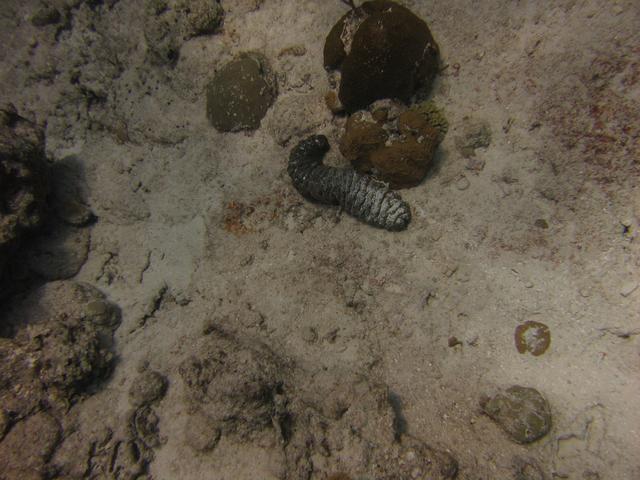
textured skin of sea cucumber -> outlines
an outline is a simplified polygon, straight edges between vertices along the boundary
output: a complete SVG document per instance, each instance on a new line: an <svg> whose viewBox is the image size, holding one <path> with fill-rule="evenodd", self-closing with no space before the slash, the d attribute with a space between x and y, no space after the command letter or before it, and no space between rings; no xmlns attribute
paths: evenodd
<svg viewBox="0 0 640 480"><path fill-rule="evenodd" d="M323 158L330 148L327 138L322 135L313 135L299 142L290 153L288 171L294 186L305 198L322 203L341 206L349 214L373 226L392 231L398 231L406 229L411 219L411 213L408 204L402 200L398 194L390 190L386 184L350 168L337 168L323 165Z"/></svg>

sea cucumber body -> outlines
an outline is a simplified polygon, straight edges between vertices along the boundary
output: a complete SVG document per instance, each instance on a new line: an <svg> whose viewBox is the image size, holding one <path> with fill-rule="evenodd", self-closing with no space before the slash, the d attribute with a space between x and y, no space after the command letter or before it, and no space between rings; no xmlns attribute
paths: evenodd
<svg viewBox="0 0 640 480"><path fill-rule="evenodd" d="M323 158L330 147L327 138L322 135L313 135L298 143L291 152L288 167L288 172L296 189L305 197L325 204L340 205L349 214L371 225L393 231L405 230L411 219L410 207L402 200L398 194L390 190L386 184L350 168L336 168L323 165Z"/></svg>

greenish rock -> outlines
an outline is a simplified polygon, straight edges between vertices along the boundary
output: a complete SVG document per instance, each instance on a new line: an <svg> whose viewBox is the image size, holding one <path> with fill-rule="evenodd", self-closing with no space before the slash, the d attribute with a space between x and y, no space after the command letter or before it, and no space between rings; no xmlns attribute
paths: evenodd
<svg viewBox="0 0 640 480"><path fill-rule="evenodd" d="M396 115L390 112L390 106L382 106L377 102L370 106L369 111L359 111L351 115L347 121L344 134L340 142L340 149L345 158L350 161L354 168L360 172L369 174L387 183L394 189L417 186L425 177L433 161L437 147L443 139L448 129L448 123L442 111L431 102L423 102Z"/></svg>
<svg viewBox="0 0 640 480"><path fill-rule="evenodd" d="M206 110L209 121L219 132L233 132L243 130L254 130L258 128L262 119L276 98L277 93L276 80L265 57L256 53L245 53L238 58L228 63L217 72L206 88Z"/></svg>
<svg viewBox="0 0 640 480"><path fill-rule="evenodd" d="M433 101L425 101L411 108L422 115L431 126L439 131L438 143L442 142L448 131L449 125L443 110L437 106Z"/></svg>
<svg viewBox="0 0 640 480"><path fill-rule="evenodd" d="M489 146L491 142L492 135L490 127L486 122L473 120L469 119L465 119L462 129L462 133L455 138L455 144L457 149L464 158L468 158L475 155L475 150L479 148L485 148Z"/></svg>
<svg viewBox="0 0 640 480"><path fill-rule="evenodd" d="M89 316L99 316L104 315L107 311L109 307L103 300L97 300L88 303L86 307L86 311Z"/></svg>
<svg viewBox="0 0 640 480"><path fill-rule="evenodd" d="M527 444L539 439L548 433L551 427L551 412L547 401L536 389L514 385L490 398L486 398L481 401L481 406L484 412L494 421L516 442L522 444Z"/></svg>

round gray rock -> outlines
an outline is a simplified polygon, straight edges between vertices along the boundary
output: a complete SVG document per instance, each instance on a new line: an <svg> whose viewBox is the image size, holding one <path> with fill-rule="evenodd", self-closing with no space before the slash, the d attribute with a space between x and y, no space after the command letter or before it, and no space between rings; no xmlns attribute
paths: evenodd
<svg viewBox="0 0 640 480"><path fill-rule="evenodd" d="M149 404L164 397L168 383L165 377L159 373L154 371L145 371L136 378L132 384L129 391L129 398L133 406L136 407Z"/></svg>
<svg viewBox="0 0 640 480"><path fill-rule="evenodd" d="M246 53L221 68L207 86L206 93L206 106L207 116L212 126L221 132L231 132L243 130L254 130L258 128L262 119L277 96L276 80L265 57L256 53Z"/></svg>
<svg viewBox="0 0 640 480"><path fill-rule="evenodd" d="M492 397L481 401L481 406L484 412L493 420L516 442L522 444L530 443L542 437L548 433L551 427L551 411L546 399L535 389L514 385Z"/></svg>

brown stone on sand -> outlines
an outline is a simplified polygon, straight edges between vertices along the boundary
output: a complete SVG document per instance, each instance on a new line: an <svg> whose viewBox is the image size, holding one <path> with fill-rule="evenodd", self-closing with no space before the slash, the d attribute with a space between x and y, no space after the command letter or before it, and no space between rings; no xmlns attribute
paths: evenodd
<svg viewBox="0 0 640 480"><path fill-rule="evenodd" d="M347 122L345 132L340 142L339 148L344 157L351 162L354 167L358 170L366 172L370 172L373 167L369 159L370 155L376 150L384 146L388 136L385 130L376 122L365 117L364 113L357 113L350 116Z"/></svg>
<svg viewBox="0 0 640 480"><path fill-rule="evenodd" d="M438 70L438 59L439 49L430 32L427 24L408 9L389 0L366 1L359 7L343 16L331 30L325 42L324 57L325 69L340 69L342 73L339 94L339 98L349 113L366 107L377 99L394 98L407 102L416 90L421 87L428 87Z"/></svg>
<svg viewBox="0 0 640 480"><path fill-rule="evenodd" d="M379 178L389 183L392 188L405 188L412 187L420 183L426 175L438 144L437 139L438 133L436 129L427 126L420 137L411 136L372 152L370 159L371 163Z"/></svg>

